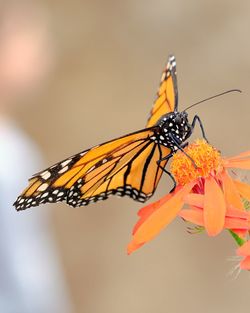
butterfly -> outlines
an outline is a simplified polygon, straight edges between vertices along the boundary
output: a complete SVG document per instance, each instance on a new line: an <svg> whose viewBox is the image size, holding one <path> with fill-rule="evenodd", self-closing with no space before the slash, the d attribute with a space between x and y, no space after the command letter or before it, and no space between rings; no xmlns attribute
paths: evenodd
<svg viewBox="0 0 250 313"><path fill-rule="evenodd" d="M192 133L196 123L199 122L204 139L206 138L200 118L196 115L190 124L186 111L178 112L178 95L175 57L170 54L166 67L163 71L156 99L151 110L147 123L146 128L93 147L68 158L34 175L29 181L29 185L17 199L14 204L17 210L22 210L45 203L53 203L63 201L74 207L88 205L89 203L107 199L110 195L127 196L139 202L145 202L153 195L164 170L174 180L170 173L165 168L166 164L176 151L183 149Z"/></svg>

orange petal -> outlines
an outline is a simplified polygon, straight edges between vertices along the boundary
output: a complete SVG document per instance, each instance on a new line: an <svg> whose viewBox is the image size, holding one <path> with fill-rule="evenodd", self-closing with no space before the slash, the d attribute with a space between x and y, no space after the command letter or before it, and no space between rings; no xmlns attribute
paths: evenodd
<svg viewBox="0 0 250 313"><path fill-rule="evenodd" d="M239 236L239 237L243 239L247 237L246 236L248 232L247 230L241 229L230 229L235 233Z"/></svg>
<svg viewBox="0 0 250 313"><path fill-rule="evenodd" d="M178 185L173 193L170 193L163 197L159 200L155 201L155 202L148 205L147 205L139 210L137 214L138 216L142 217L146 215L150 215L152 211L153 211L159 207L174 195L180 188Z"/></svg>
<svg viewBox="0 0 250 313"><path fill-rule="evenodd" d="M203 208L202 208L195 206L189 205L189 208L196 211L202 211L203 213Z"/></svg>
<svg viewBox="0 0 250 313"><path fill-rule="evenodd" d="M193 182L184 186L178 191L167 201L150 215L144 221L136 230L134 234L131 242L128 246L128 252L130 253L137 249L141 245L147 242L152 239L165 227L174 219L182 207L184 203L183 198L193 187L195 183Z"/></svg>
<svg viewBox="0 0 250 313"><path fill-rule="evenodd" d="M227 207L226 215L227 217L238 218L250 220L250 212L245 211L241 211L231 207Z"/></svg>
<svg viewBox="0 0 250 313"><path fill-rule="evenodd" d="M236 255L243 256L250 256L250 240L246 242L242 245L242 246L238 248L236 252L238 254Z"/></svg>
<svg viewBox="0 0 250 313"><path fill-rule="evenodd" d="M168 194L159 200L144 207L138 211L137 215L141 217L134 227L132 233L133 234L134 234L143 222L156 210L163 204L171 198L181 187L182 186L177 186L174 192L169 194Z"/></svg>
<svg viewBox="0 0 250 313"><path fill-rule="evenodd" d="M179 212L178 215L187 221L197 225L204 226L203 210L188 209L184 209ZM250 226L249 221L245 219L237 218L226 217L225 220L224 228L229 229L236 229L240 231L241 234L243 229L245 235L245 230L249 230Z"/></svg>
<svg viewBox="0 0 250 313"><path fill-rule="evenodd" d="M250 157L250 151L246 151L246 152L241 153L233 157L228 158L225 160L236 160L248 157Z"/></svg>
<svg viewBox="0 0 250 313"><path fill-rule="evenodd" d="M224 167L227 168L235 168L246 169L250 169L250 160L248 159L243 159L239 160L227 160L223 162Z"/></svg>
<svg viewBox="0 0 250 313"><path fill-rule="evenodd" d="M250 214L247 212L237 210L233 209L227 209L226 213L225 222L224 228L231 229L238 229L242 236L242 230L244 230L244 234L245 234L245 230L249 230L250 228L249 218ZM191 209L184 209L179 212L178 215L187 221L188 221L197 225L204 226L203 210L199 209L195 209L197 208L195 207Z"/></svg>
<svg viewBox="0 0 250 313"><path fill-rule="evenodd" d="M170 199L174 194L175 193L172 193L165 196L161 199L144 207L140 210L139 209L138 216L140 216L141 217L136 224L133 229L132 234L134 234L141 225L142 224L143 224L145 220L159 208L160 208L160 206Z"/></svg>
<svg viewBox="0 0 250 313"><path fill-rule="evenodd" d="M246 220L236 218L232 218L226 217L225 219L225 223L224 228L229 229L235 229L242 230L240 229L247 230L248 230L250 226L248 221Z"/></svg>
<svg viewBox="0 0 250 313"><path fill-rule="evenodd" d="M226 205L223 193L220 187L217 183L214 178L210 176L210 177L206 178L205 183L204 209L204 225L207 231L208 235L215 236L221 232L224 226L225 220L226 209Z"/></svg>
<svg viewBox="0 0 250 313"><path fill-rule="evenodd" d="M188 221L194 224L202 226L204 225L203 213L202 210L184 209L186 210L182 210L177 214L181 217L187 221Z"/></svg>
<svg viewBox="0 0 250 313"><path fill-rule="evenodd" d="M221 173L221 177L223 184L223 188L227 205L231 205L230 204L235 208L244 211L245 209L238 190L233 181L226 171L224 171Z"/></svg>
<svg viewBox="0 0 250 313"><path fill-rule="evenodd" d="M200 194L192 193L188 194L184 197L185 204L186 203L190 205L198 207L203 208L204 204L204 195Z"/></svg>
<svg viewBox="0 0 250 313"><path fill-rule="evenodd" d="M247 257L240 262L240 268L244 270L250 270L250 256Z"/></svg>
<svg viewBox="0 0 250 313"><path fill-rule="evenodd" d="M144 243L138 244L136 244L133 240L132 242L128 244L127 249L127 254L129 255L134 251L141 247Z"/></svg>
<svg viewBox="0 0 250 313"><path fill-rule="evenodd" d="M242 197L248 200L249 202L250 200L250 185L247 184L239 181L238 180L234 180L234 182L238 190Z"/></svg>

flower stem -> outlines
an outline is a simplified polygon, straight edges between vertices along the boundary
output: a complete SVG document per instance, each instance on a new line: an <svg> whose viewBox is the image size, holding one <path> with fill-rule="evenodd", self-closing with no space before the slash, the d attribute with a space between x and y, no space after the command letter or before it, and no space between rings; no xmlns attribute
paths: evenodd
<svg viewBox="0 0 250 313"><path fill-rule="evenodd" d="M238 245L239 246L241 246L247 241L241 238L235 233L231 230L229 230L230 233Z"/></svg>

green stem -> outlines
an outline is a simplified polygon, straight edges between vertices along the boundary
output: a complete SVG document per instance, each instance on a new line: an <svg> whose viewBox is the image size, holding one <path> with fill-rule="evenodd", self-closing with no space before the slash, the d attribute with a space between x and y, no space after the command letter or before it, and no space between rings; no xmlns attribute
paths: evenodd
<svg viewBox="0 0 250 313"><path fill-rule="evenodd" d="M247 241L239 237L236 233L231 230L229 230L230 233L238 245L239 246L241 246Z"/></svg>
<svg viewBox="0 0 250 313"><path fill-rule="evenodd" d="M230 233L238 245L238 246L242 246L247 240L246 238L246 240L239 237L236 233L231 230L229 230ZM242 198L244 206L247 212L248 211L250 210L250 202L246 199L243 198L243 200Z"/></svg>

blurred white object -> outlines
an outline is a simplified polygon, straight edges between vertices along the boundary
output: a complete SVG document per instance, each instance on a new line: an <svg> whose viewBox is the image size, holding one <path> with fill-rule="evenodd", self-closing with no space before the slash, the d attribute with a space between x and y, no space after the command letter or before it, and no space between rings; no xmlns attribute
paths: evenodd
<svg viewBox="0 0 250 313"><path fill-rule="evenodd" d="M43 82L50 72L53 59L47 27L47 19L36 3L19 1L6 2L4 8L1 12L0 29L0 313L67 313L72 312L63 273L52 235L49 229L49 219L47 215L47 208L31 210L17 213L12 205L18 195L27 184L27 179L35 172L42 168L41 158L38 149L28 136L16 126L9 116L13 105L21 106L23 97L33 93L37 89L41 88Z"/></svg>
<svg viewBox="0 0 250 313"><path fill-rule="evenodd" d="M39 168L41 168L41 160L37 149L27 136L11 122L6 119L0 118L0 235L0 312L7 313L11 312L20 313L57 313L71 312L62 272L56 253L55 247L50 233L46 211L40 209L21 212L17 213L12 205L13 202L27 181L27 177Z"/></svg>

